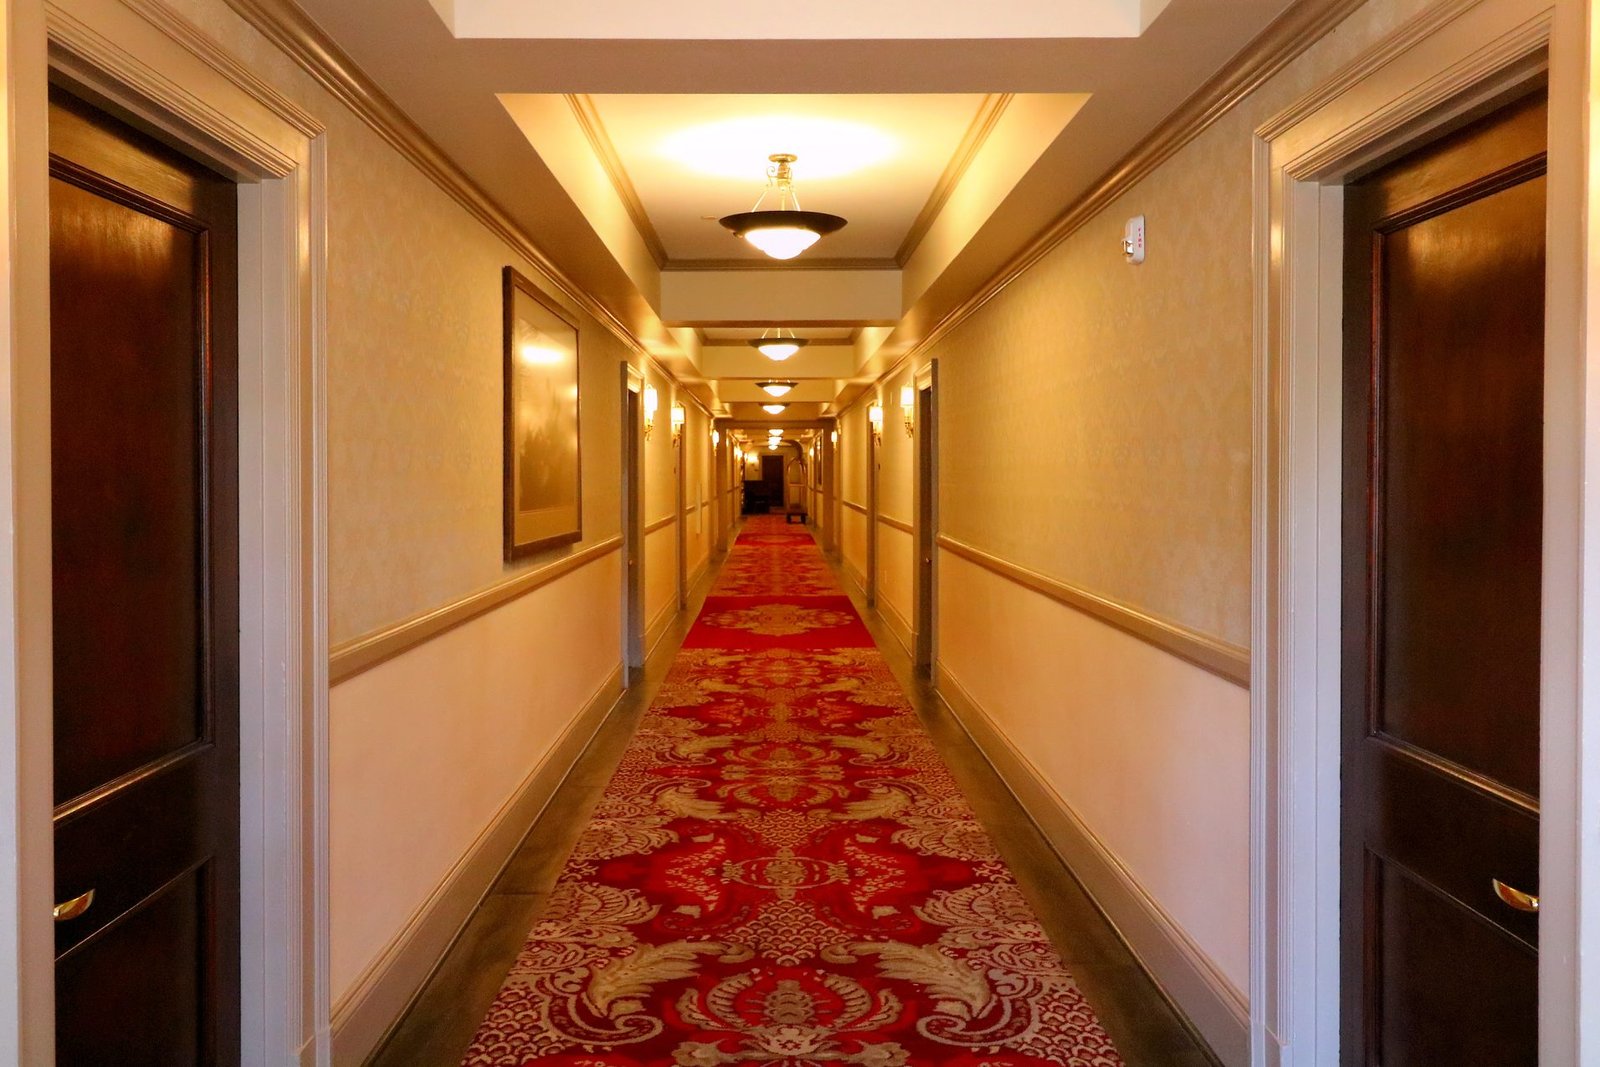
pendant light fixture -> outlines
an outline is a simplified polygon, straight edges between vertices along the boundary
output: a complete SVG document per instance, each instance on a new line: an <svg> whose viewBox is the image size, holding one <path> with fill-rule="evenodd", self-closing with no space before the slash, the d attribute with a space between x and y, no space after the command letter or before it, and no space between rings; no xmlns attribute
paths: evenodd
<svg viewBox="0 0 1600 1067"><path fill-rule="evenodd" d="M768 328L759 339L748 340L748 344L770 359L779 362L787 359L809 343L808 339L796 337L793 333L782 328L775 330Z"/></svg>
<svg viewBox="0 0 1600 1067"><path fill-rule="evenodd" d="M789 406L784 403L769 403L762 406L763 410L768 413L775 415L780 414Z"/></svg>
<svg viewBox="0 0 1600 1067"><path fill-rule="evenodd" d="M767 186L751 211L725 216L719 223L772 258L786 260L794 258L822 237L837 231L847 224L844 218L830 214L802 210L794 189L792 166L797 158L794 154L780 153L771 155ZM778 207L762 210L762 203L773 190L778 193Z"/></svg>
<svg viewBox="0 0 1600 1067"><path fill-rule="evenodd" d="M776 398L780 398L792 390L798 383L794 381L760 381L755 383L758 387L771 396Z"/></svg>

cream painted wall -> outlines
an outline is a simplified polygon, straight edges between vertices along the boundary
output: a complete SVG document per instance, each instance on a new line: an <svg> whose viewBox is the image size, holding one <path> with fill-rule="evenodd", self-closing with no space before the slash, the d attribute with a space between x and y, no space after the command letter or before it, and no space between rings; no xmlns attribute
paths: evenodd
<svg viewBox="0 0 1600 1067"><path fill-rule="evenodd" d="M617 552L336 686L331 695L330 777L335 786L330 806L331 986L335 1008L420 910L482 832L515 794L619 664L621 553Z"/></svg>
<svg viewBox="0 0 1600 1067"><path fill-rule="evenodd" d="M990 717L1039 775L1216 965L1238 993L1248 987L1249 692L1100 622L945 552L940 559L941 665Z"/></svg>

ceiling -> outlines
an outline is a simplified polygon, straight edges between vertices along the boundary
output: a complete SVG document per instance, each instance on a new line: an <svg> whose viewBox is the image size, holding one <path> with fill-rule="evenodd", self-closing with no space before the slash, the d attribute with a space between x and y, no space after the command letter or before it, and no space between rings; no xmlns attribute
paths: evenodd
<svg viewBox="0 0 1600 1067"><path fill-rule="evenodd" d="M851 223L806 258L895 265L906 237L978 123L993 109L988 96L979 94L791 95L734 94L588 96L595 136L604 139L618 185L633 192L671 270L706 262L764 265L774 262L715 222L721 216L751 209L764 188L771 153L795 154L796 189L804 207L845 216Z"/></svg>
<svg viewBox="0 0 1600 1067"><path fill-rule="evenodd" d="M609 308L702 402L732 419L825 418L977 288L1286 7L1290 0L990 0L981 5L921 0L792 0L781 6L720 0L587 0L583 4L531 5L522 0L298 0L313 18L571 277ZM791 262L771 261L717 224L719 216L751 209L765 185L768 154L794 152L796 189L804 207L846 216L850 223ZM782 365L770 362L744 342L780 326L813 342ZM755 380L776 375L800 382L781 417L764 415Z"/></svg>

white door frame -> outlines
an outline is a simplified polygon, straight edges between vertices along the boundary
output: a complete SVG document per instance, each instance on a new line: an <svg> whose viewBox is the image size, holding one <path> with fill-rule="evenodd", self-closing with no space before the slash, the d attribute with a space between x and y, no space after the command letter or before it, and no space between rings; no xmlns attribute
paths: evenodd
<svg viewBox="0 0 1600 1067"><path fill-rule="evenodd" d="M1342 319L1342 182L1398 155L1439 127L1490 107L1549 68L1550 114L1547 316L1542 750L1540 1026L1541 1064L1599 1063L1600 919L1577 907L1581 882L1595 887L1593 838L1600 824L1594 799L1583 813L1584 783L1600 774L1600 676L1582 665L1596 659L1598 627L1582 628L1583 618L1600 619L1600 571L1579 550L1600 536L1583 522L1584 511L1600 504L1600 486L1584 484L1586 453L1600 446L1600 429L1586 430L1600 399L1585 335L1587 250L1585 199L1589 45L1581 0L1439 0L1259 130L1255 143L1255 255L1256 307L1253 583L1252 752L1251 1048L1255 1064L1335 1064L1339 1041L1340 512Z"/></svg>
<svg viewBox="0 0 1600 1067"><path fill-rule="evenodd" d="M53 78L239 181L240 387L242 1041L245 1064L322 1063L328 1059L327 704L325 421L325 164L322 126L160 0L5 0L9 18L4 57L12 228L3 314L10 328L8 427L10 551L0 555L0 582L13 593L2 627L15 627L14 659L0 665L0 682L12 687L16 752L0 755L0 803L17 814L0 832L0 845L17 856L18 879L0 886L0 986L12 989L0 1001L0 1061L49 1064L54 1056L52 895L50 578L47 78Z"/></svg>

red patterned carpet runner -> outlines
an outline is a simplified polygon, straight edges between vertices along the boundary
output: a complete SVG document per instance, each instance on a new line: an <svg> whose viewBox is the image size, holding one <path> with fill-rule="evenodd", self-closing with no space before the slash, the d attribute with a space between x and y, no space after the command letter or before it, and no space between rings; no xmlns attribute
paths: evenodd
<svg viewBox="0 0 1600 1067"><path fill-rule="evenodd" d="M466 1065L594 1067L791 1067L844 1064L872 1067L1029 1067L1121 1064L1106 1033L1064 967L809 534L763 516L748 521L706 603L465 1058Z"/></svg>

